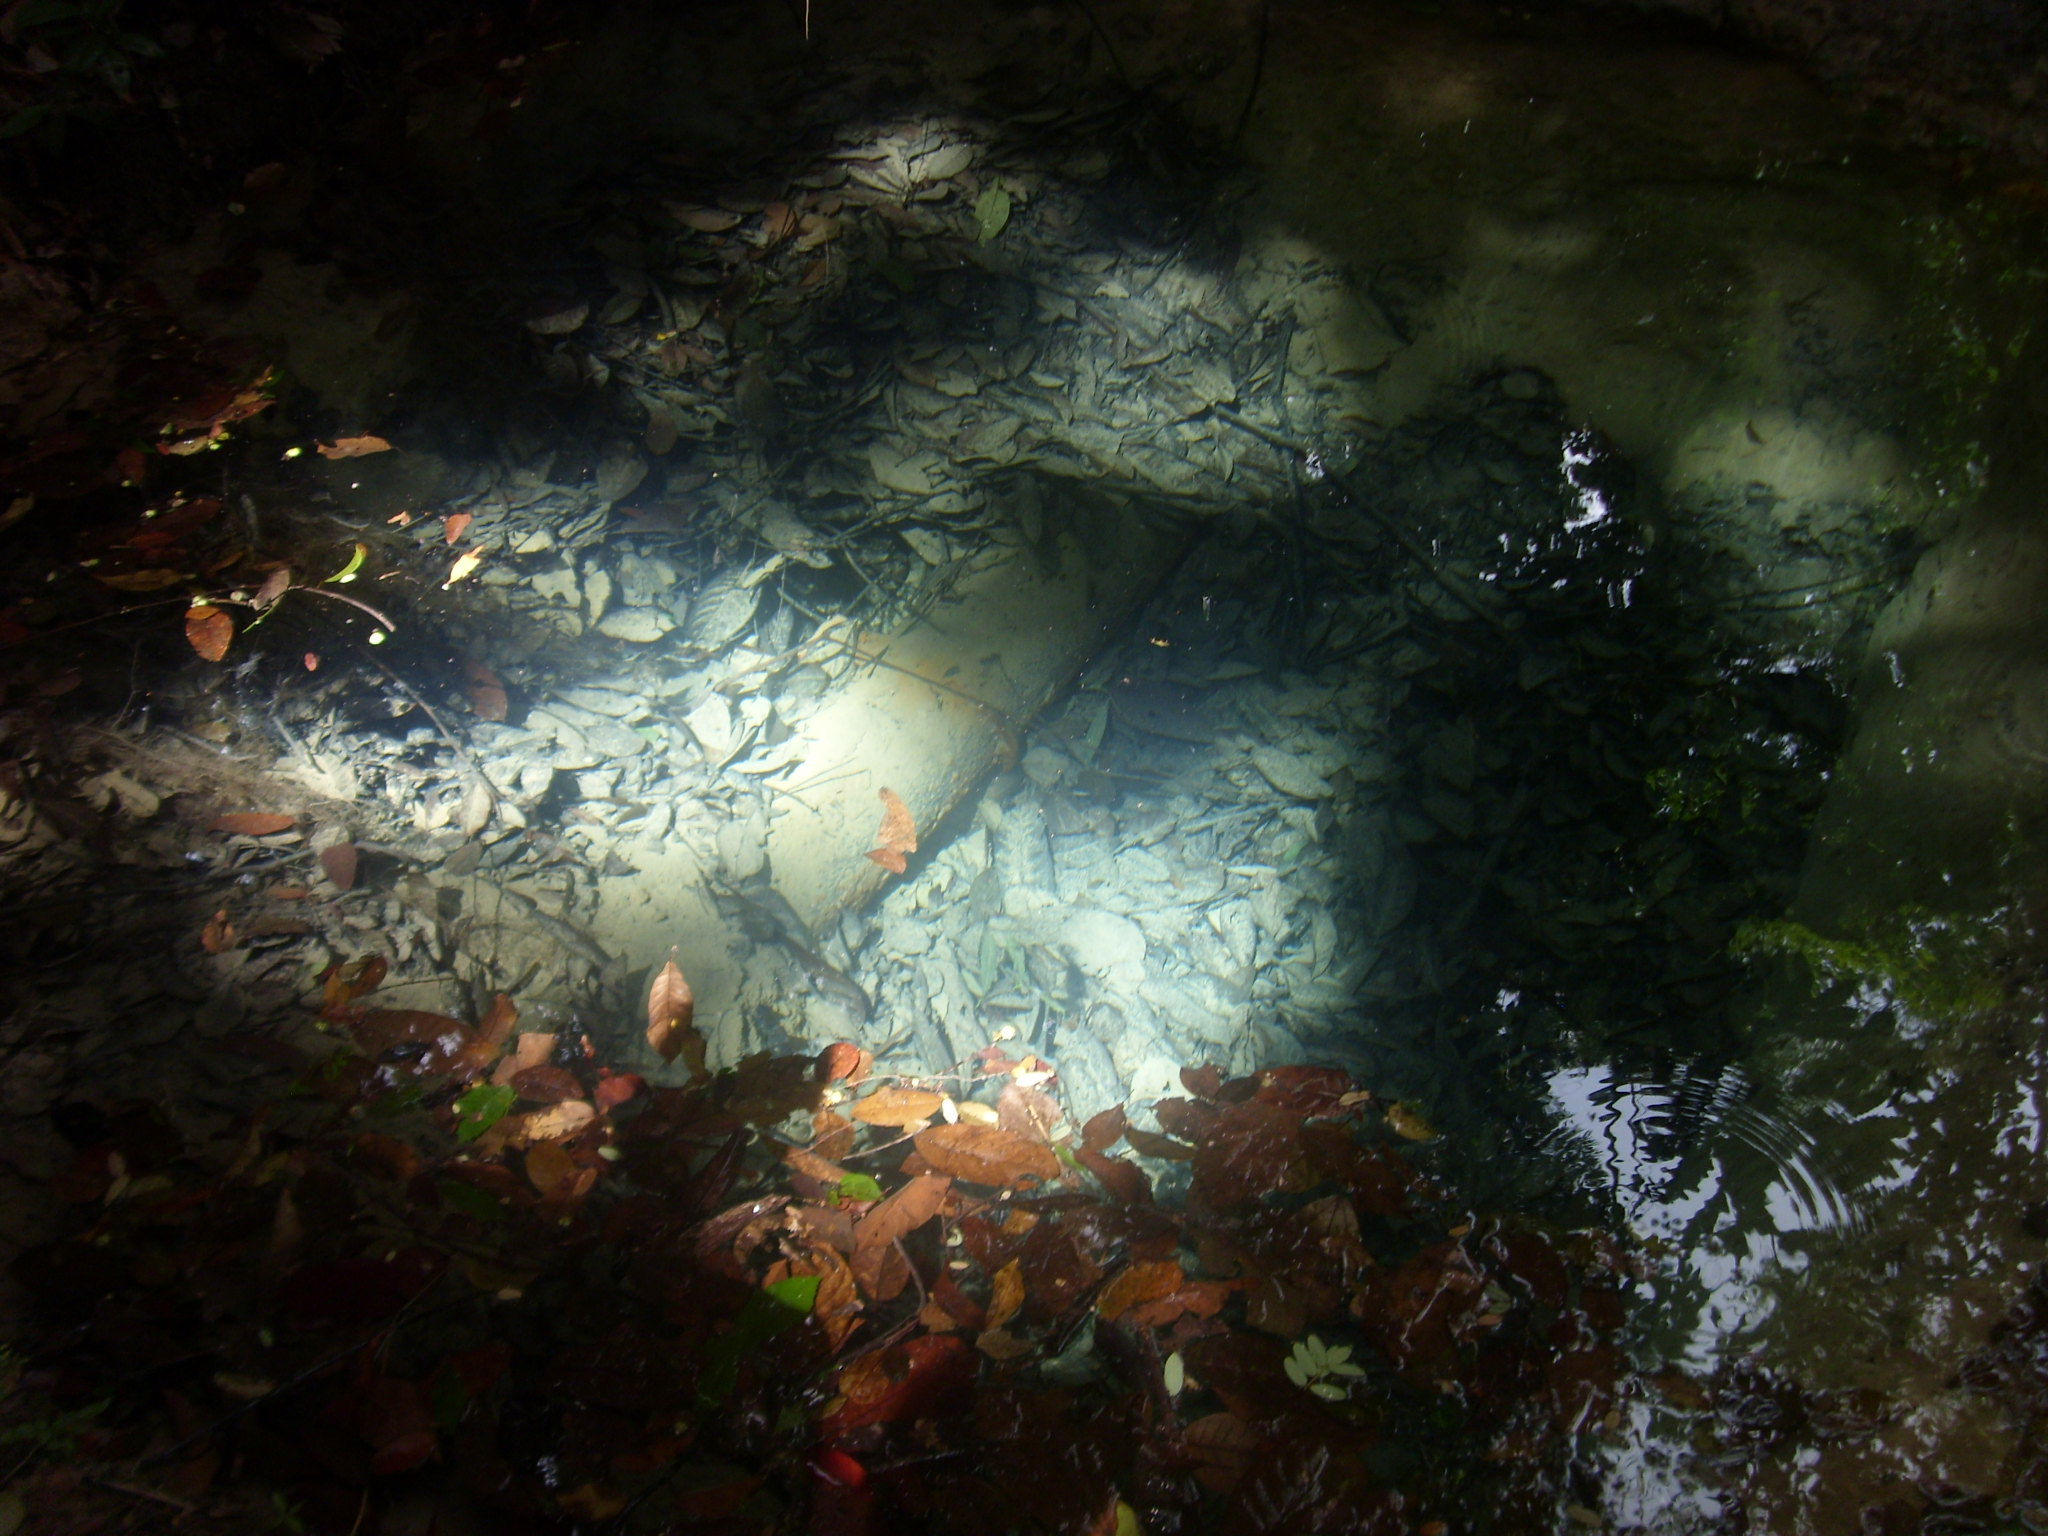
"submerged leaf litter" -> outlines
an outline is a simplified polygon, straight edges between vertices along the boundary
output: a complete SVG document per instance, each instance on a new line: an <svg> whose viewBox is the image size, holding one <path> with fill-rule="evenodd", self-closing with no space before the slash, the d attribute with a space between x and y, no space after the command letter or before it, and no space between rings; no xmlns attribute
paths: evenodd
<svg viewBox="0 0 2048 1536"><path fill-rule="evenodd" d="M1331 1060L1390 1096L1389 1125L1572 1215L1554 1167L1493 1162L1539 1133L1543 1074L1594 1060L1715 1068L1739 1049L1722 1012L1743 974L1728 949L1738 924L1782 909L1842 715L1829 660L1867 617L1907 554L1853 523L1785 532L1760 492L1695 525L1671 516L1533 369L1487 370L1393 429L1358 412L1360 384L1407 346L1430 272L1347 273L1292 237L1232 225L1232 169L1192 166L1174 196L1132 180L1102 143L1151 126L1094 106L988 123L926 115L866 124L735 185L656 165L594 195L566 292L519 295L517 323L581 436L509 430L481 462L433 456L431 435L352 458L314 519L360 591L397 593L398 636L369 662L358 617L291 596L229 637L202 615L204 669L58 749L28 729L65 692L51 674L15 686L8 832L17 955L78 954L81 910L122 943L175 950L174 970L103 961L52 987L47 959L14 973L5 1105L26 1123L79 1093L156 1097L168 1046L201 1083L179 1112L228 1126L334 969L375 957L451 1009L509 990L570 1041L586 1031L619 1061L638 1048L634 975L603 931L607 903L682 864L730 922L737 982L712 1035L717 1060L850 1039L904 1073L939 1073L994 1048L1038 1059L1075 1125L1126 1102L1143 1135L1194 1061L1243 1079L1263 1067ZM856 638L901 626L992 563L1051 561L1076 508L1173 527L1185 551L1144 610L1035 721L1004 721L1006 763L944 827L924 828L884 898L814 929L788 906L762 853L771 822L810 787L804 726L863 665ZM93 580L135 593L178 563L158 550L120 555ZM1347 1347L1308 1340L1287 1373L1337 1392ZM1796 544L1801 584L1758 596L1752 569ZM120 828L118 864L160 887L103 894L105 826ZM180 556L247 545L224 521L196 527ZM63 1148L27 1135L22 1177L47 1176ZM252 475L249 525L290 498ZM483 1136L503 1094L461 1111Z"/></svg>

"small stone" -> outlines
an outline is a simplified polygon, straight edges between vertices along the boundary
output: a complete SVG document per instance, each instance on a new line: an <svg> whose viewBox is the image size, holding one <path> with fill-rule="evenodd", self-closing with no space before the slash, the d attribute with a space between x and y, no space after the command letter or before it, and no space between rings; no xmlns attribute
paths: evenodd
<svg viewBox="0 0 2048 1536"><path fill-rule="evenodd" d="M515 555L528 555L547 552L556 547L556 541L552 533L544 527L536 527L520 535L511 548Z"/></svg>
<svg viewBox="0 0 2048 1536"><path fill-rule="evenodd" d="M592 562L586 569L583 586L585 609L589 622L602 628L600 622L612 596L613 582L609 572Z"/></svg>
<svg viewBox="0 0 2048 1536"><path fill-rule="evenodd" d="M527 581L529 590L547 602L576 606L580 600L580 589L576 574L571 568L564 566L537 573Z"/></svg>
<svg viewBox="0 0 2048 1536"><path fill-rule="evenodd" d="M674 621L661 611L649 608L620 608L606 615L596 626L597 632L609 638L640 643L648 643L660 639L674 627Z"/></svg>

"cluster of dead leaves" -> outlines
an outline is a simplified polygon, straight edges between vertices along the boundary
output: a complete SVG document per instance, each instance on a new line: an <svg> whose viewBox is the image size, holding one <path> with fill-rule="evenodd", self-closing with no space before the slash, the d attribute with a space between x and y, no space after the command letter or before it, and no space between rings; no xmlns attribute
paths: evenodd
<svg viewBox="0 0 2048 1536"><path fill-rule="evenodd" d="M1044 1063L986 1050L965 1079L893 1080L848 1042L809 1056L760 1055L713 1074L698 1060L693 995L673 961L649 988L647 1040L658 1056L691 1059L691 1082L661 1088L604 1067L581 1036L527 1029L502 995L476 1020L377 1003L383 964L364 959L323 977L322 1017L346 1048L304 1070L301 1092L332 1107L324 1129L281 1136L258 1119L227 1163L192 1157L166 1132L93 1141L72 1172L78 1228L15 1268L44 1306L76 1316L77 1296L149 1294L91 1311L76 1351L133 1352L137 1316L238 1318L161 1344L197 1366L170 1397L127 1405L126 1422L158 1425L121 1454L182 1442L157 1473L179 1499L224 1498L223 1467L269 1478L295 1506L377 1514L431 1486L515 1529L566 1530L639 1508L679 1532L986 1532L992 1506L1019 1532L1414 1531L1469 1508L1485 1480L1525 1500L1575 1432L1600 1423L1617 1387L1622 1265L1593 1238L1557 1239L1510 1220L1449 1216L1365 1091L1335 1069L1290 1066L1227 1082L1214 1067L1189 1072L1149 1133L1116 1109L1069 1126ZM1285 1367L1308 1329L1353 1345L1370 1376L1339 1402L1303 1390ZM1383 1455L1377 1444L1441 1422L1451 1403L1463 1454ZM148 1260L175 1231L177 1262Z"/></svg>

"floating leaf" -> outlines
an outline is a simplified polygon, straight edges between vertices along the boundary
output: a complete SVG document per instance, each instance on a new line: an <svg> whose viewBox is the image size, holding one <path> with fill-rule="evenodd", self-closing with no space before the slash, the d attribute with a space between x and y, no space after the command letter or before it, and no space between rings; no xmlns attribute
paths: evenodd
<svg viewBox="0 0 2048 1536"><path fill-rule="evenodd" d="M292 830L297 826L297 819L290 815L279 813L242 812L238 813L226 813L216 817L211 824L211 830L237 835L267 836Z"/></svg>
<svg viewBox="0 0 2048 1536"><path fill-rule="evenodd" d="M344 460L392 451L393 445L388 441L376 435L341 436L330 443L316 442L316 453L326 460Z"/></svg>
<svg viewBox="0 0 2048 1536"><path fill-rule="evenodd" d="M451 547L459 542L473 521L473 514L466 512L451 512L444 519L444 542Z"/></svg>
<svg viewBox="0 0 2048 1536"><path fill-rule="evenodd" d="M1012 210L1012 200L1008 191L999 185L990 185L983 190L975 202L973 211L976 223L977 241L986 243L996 238L1008 224Z"/></svg>
<svg viewBox="0 0 2048 1536"><path fill-rule="evenodd" d="M878 791L884 807L884 814L877 836L877 846L866 854L870 859L897 875L907 872L906 855L917 851L918 843L914 820L906 805L892 790L885 787Z"/></svg>
<svg viewBox="0 0 2048 1536"><path fill-rule="evenodd" d="M235 632L234 620L212 604L196 603L188 611L185 624L186 636L194 651L209 662L220 662L226 655Z"/></svg>

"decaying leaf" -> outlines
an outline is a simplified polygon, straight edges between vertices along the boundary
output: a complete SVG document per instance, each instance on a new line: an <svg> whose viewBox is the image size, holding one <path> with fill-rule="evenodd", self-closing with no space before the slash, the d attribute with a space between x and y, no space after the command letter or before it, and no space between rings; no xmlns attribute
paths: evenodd
<svg viewBox="0 0 2048 1536"><path fill-rule="evenodd" d="M476 545L458 556L451 566L449 573L442 586L445 591L470 576L482 563L485 553L484 545Z"/></svg>
<svg viewBox="0 0 2048 1536"><path fill-rule="evenodd" d="M358 873L359 859L358 850L354 844L345 842L330 845L320 850L319 859L323 870L330 882L339 890L345 892L352 889Z"/></svg>
<svg viewBox="0 0 2048 1536"><path fill-rule="evenodd" d="M891 1244L910 1233L936 1215L951 1188L952 1179L924 1173L916 1177L868 1211L855 1226L855 1248L861 1250Z"/></svg>
<svg viewBox="0 0 2048 1536"><path fill-rule="evenodd" d="M867 857L899 876L907 871L906 855L916 852L918 844L914 820L906 805L892 790L885 787L878 792L884 807L883 819L877 834L877 846L868 852Z"/></svg>
<svg viewBox="0 0 2048 1536"><path fill-rule="evenodd" d="M466 662L466 692L472 708L479 719L492 722L504 722L509 715L509 697L505 684L492 670L475 660Z"/></svg>
<svg viewBox="0 0 2048 1536"><path fill-rule="evenodd" d="M330 443L316 442L316 451L321 458L329 460L344 460L392 451L393 446L389 441L373 435L339 437Z"/></svg>
<svg viewBox="0 0 2048 1536"><path fill-rule="evenodd" d="M289 567L280 566L270 572L250 601L258 610L266 610L274 606L291 586L292 573Z"/></svg>
<svg viewBox="0 0 2048 1536"><path fill-rule="evenodd" d="M444 517L444 542L451 547L460 541L473 521L473 514L466 512L451 512Z"/></svg>
<svg viewBox="0 0 2048 1536"><path fill-rule="evenodd" d="M647 1007L647 1042L664 1061L673 1061L681 1054L692 1072L700 1076L705 1074L704 1042L694 1025L694 994L677 963L674 950L651 984Z"/></svg>
<svg viewBox="0 0 2048 1536"><path fill-rule="evenodd" d="M1048 1146L996 1127L963 1122L958 1124L933 1126L917 1134L915 1141L918 1151L932 1167L968 1181L994 1187L1011 1187L1033 1180L1048 1182L1059 1177L1060 1162Z"/></svg>
<svg viewBox="0 0 2048 1536"><path fill-rule="evenodd" d="M885 1085L854 1103L849 1112L854 1119L872 1125L908 1127L931 1120L939 1115L946 1095L930 1090L908 1088L895 1085Z"/></svg>
<svg viewBox="0 0 2048 1536"><path fill-rule="evenodd" d="M230 922L226 909L220 909L203 926L200 937L201 946L207 953L219 954L234 946L237 938L236 927Z"/></svg>
<svg viewBox="0 0 2048 1536"><path fill-rule="evenodd" d="M1019 1261L1012 1259L992 1276L990 1298L987 1309L986 1326L990 1328L1001 1328L1014 1318L1022 1307L1026 1294L1026 1288Z"/></svg>
<svg viewBox="0 0 2048 1536"><path fill-rule="evenodd" d="M235 812L218 815L210 825L212 830L235 835L268 836L292 830L297 826L297 819L293 816L281 813Z"/></svg>
<svg viewBox="0 0 2048 1536"><path fill-rule="evenodd" d="M849 1088L856 1087L867 1078L873 1062L872 1053L850 1042L840 1041L827 1046L817 1057L817 1078L822 1083L845 1082Z"/></svg>
<svg viewBox="0 0 2048 1536"><path fill-rule="evenodd" d="M196 603L187 612L185 624L186 637L196 653L209 662L221 662L227 653L235 632L234 620L212 604Z"/></svg>

